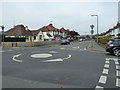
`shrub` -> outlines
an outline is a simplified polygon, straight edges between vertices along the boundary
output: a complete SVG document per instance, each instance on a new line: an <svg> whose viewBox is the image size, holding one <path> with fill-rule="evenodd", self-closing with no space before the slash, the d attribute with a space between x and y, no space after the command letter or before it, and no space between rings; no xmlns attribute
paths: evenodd
<svg viewBox="0 0 120 90"><path fill-rule="evenodd" d="M105 44L110 40L109 37L105 36L101 36L103 37L99 37L98 39L100 43Z"/></svg>

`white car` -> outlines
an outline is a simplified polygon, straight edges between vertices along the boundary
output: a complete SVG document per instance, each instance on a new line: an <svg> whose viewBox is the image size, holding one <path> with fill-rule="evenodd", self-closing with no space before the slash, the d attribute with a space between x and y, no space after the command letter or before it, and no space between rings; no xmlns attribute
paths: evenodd
<svg viewBox="0 0 120 90"><path fill-rule="evenodd" d="M79 39L79 42L82 42L83 40L84 39Z"/></svg>

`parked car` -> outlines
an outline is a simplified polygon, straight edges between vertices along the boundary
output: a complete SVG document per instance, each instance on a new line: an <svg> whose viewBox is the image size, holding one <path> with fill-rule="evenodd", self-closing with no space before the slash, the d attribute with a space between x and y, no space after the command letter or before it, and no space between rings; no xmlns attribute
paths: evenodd
<svg viewBox="0 0 120 90"><path fill-rule="evenodd" d="M120 39L113 39L115 40L110 40L106 45L106 52L108 52L117 56L120 56Z"/></svg>
<svg viewBox="0 0 120 90"><path fill-rule="evenodd" d="M84 40L82 39L77 40L80 42L81 42Z"/></svg>
<svg viewBox="0 0 120 90"><path fill-rule="evenodd" d="M68 40L61 40L61 45L65 45L70 44L70 41Z"/></svg>

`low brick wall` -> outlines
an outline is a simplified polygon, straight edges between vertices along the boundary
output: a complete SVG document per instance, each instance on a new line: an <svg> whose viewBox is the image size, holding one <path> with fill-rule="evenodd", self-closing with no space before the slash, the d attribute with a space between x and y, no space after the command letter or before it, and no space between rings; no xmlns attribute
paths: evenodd
<svg viewBox="0 0 120 90"><path fill-rule="evenodd" d="M39 42L1 42L1 44L2 48L6 48L17 47L29 47L40 46L51 45L55 44L53 45L58 44L59 44L59 41L43 41Z"/></svg>

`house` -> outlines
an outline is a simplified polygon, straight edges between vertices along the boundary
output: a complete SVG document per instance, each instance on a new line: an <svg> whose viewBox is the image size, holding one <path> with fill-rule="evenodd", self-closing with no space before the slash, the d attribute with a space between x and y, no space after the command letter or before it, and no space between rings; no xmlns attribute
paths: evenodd
<svg viewBox="0 0 120 90"><path fill-rule="evenodd" d="M41 28L37 30L44 32L43 33L43 37L45 41L48 40L49 40L55 39L60 40L56 38L60 37L58 38L62 37L57 35L60 35L60 33L59 29L55 28L52 24L48 24L50 25L44 26Z"/></svg>
<svg viewBox="0 0 120 90"><path fill-rule="evenodd" d="M100 34L99 36L107 36L111 38L116 38L120 36L120 23L118 23L112 28L111 28L105 32Z"/></svg>
<svg viewBox="0 0 120 90"><path fill-rule="evenodd" d="M9 30L5 32L5 42L25 42L32 36L31 32L28 28L23 26L24 25L18 25L16 26L15 26Z"/></svg>
<svg viewBox="0 0 120 90"><path fill-rule="evenodd" d="M68 34L69 31L64 29L64 28L59 29L54 27L53 24L49 24L49 25L43 27L39 29L38 30L42 31L44 36L44 40L52 40L50 39L61 40L62 38L66 38Z"/></svg>
<svg viewBox="0 0 120 90"><path fill-rule="evenodd" d="M48 24L50 25L44 26L36 30L30 30L29 31L28 26L21 25L17 25L12 28L9 30L5 32L5 42L37 42L51 40L60 40L64 38L69 39L71 39L72 35L70 35L71 33L70 34L71 30L70 32L68 28L67 30L63 28L59 29L54 27L53 24ZM74 33L78 33L76 32L74 31Z"/></svg>

